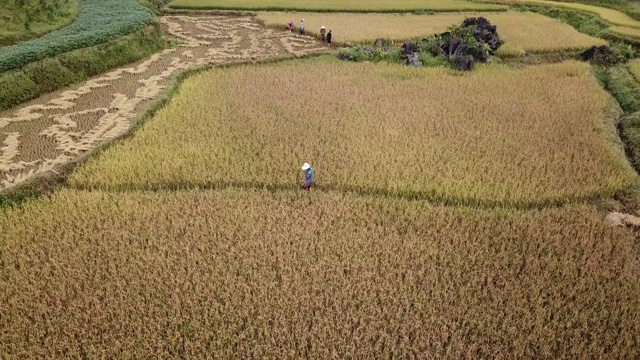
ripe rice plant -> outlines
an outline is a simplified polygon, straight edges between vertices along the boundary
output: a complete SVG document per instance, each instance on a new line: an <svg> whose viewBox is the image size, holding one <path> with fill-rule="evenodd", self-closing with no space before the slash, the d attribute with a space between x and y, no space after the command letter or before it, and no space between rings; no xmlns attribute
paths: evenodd
<svg viewBox="0 0 640 360"><path fill-rule="evenodd" d="M485 14L471 13L438 14L430 15L398 14L300 13L296 12L262 12L256 17L270 27L283 28L285 23L292 21L298 26L299 19L305 19L307 33L317 35L321 26L325 26L333 31L334 41L338 43L351 42L370 42L378 38L384 38L393 41L403 41L444 32L453 24L459 24L467 17L485 16L492 24L497 25L498 33L505 42L506 53L520 54L525 51L530 52L546 52L562 50L582 50L594 45L605 45L606 41L580 33L570 26L557 20L533 13L514 12Z"/></svg>
<svg viewBox="0 0 640 360"><path fill-rule="evenodd" d="M636 81L640 82L640 59L636 59L629 61L629 68Z"/></svg>
<svg viewBox="0 0 640 360"><path fill-rule="evenodd" d="M572 2L551 1L545 0L489 0L492 2L506 4L523 4L530 5L551 6L593 13L599 16L604 20L612 24L640 28L640 22L635 20L624 13L620 11L609 8Z"/></svg>
<svg viewBox="0 0 640 360"><path fill-rule="evenodd" d="M519 358L637 358L640 354L636 336L640 333L640 283L632 232L605 224L600 213L584 206L528 211L495 211L433 206L423 202L346 195L329 192L272 192L228 189L223 191L149 192L117 193L64 191L0 214L0 337L2 357L67 358L203 358L409 358L430 355L436 358L495 358L508 353Z"/></svg>
<svg viewBox="0 0 640 360"><path fill-rule="evenodd" d="M608 28L607 31L615 35L633 39L636 40L640 40L640 28L636 28L624 26L615 26Z"/></svg>
<svg viewBox="0 0 640 360"><path fill-rule="evenodd" d="M287 10L331 12L340 11L375 12L395 12L423 10L428 11L466 11L497 10L506 9L505 5L485 4L476 2L457 0L353 0L346 1L340 0L325 0L321 1L311 0L174 0L168 6L172 8L197 9L260 10Z"/></svg>
<svg viewBox="0 0 640 360"><path fill-rule="evenodd" d="M188 79L171 102L131 138L112 147L72 175L70 184L78 188L130 190L195 187L223 187L231 185L277 188L295 188L301 178L300 164L306 161L315 165L320 188L430 199L449 204L469 204L535 206L611 195L633 183L637 177L626 160L614 130L619 108L612 106L612 98L599 87L587 64L572 62L513 70L504 66L484 66L468 75L441 68L410 68L399 65L356 64L324 59L276 64L215 69Z"/></svg>

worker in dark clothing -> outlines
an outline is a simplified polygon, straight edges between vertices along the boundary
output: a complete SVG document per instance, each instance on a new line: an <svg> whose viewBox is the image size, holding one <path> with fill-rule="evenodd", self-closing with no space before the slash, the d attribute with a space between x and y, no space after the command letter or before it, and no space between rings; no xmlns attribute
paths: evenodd
<svg viewBox="0 0 640 360"><path fill-rule="evenodd" d="M332 32L330 29L326 36L327 41L329 49L331 47L332 39Z"/></svg>
<svg viewBox="0 0 640 360"><path fill-rule="evenodd" d="M314 175L314 170L308 163L304 163L301 170L305 171L305 178L303 183L300 187L305 190L309 190L313 185L315 180Z"/></svg>

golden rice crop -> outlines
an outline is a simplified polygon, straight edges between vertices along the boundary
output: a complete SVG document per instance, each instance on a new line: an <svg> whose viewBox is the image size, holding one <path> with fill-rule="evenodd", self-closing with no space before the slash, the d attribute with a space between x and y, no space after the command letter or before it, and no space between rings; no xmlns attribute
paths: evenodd
<svg viewBox="0 0 640 360"><path fill-rule="evenodd" d="M110 148L71 176L70 185L80 188L117 189L142 189L179 188L192 186L223 187L230 185L277 188L295 188L301 179L300 165L306 161L315 166L318 184L321 188L370 193L380 193L459 204L477 203L523 205L554 203L610 195L632 183L636 176L626 160L613 128L620 109L612 107L612 99L599 86L586 63L572 62L513 70L504 66L486 66L466 75L442 68L411 68L394 64L347 63L334 60L311 60L285 63L211 70L188 79L173 100L131 138Z"/></svg>
<svg viewBox="0 0 640 360"><path fill-rule="evenodd" d="M585 49L594 45L604 45L606 41L580 33L568 24L534 13L515 12L482 14L474 13L435 14L431 15L401 14L375 14L284 12L260 12L256 18L271 27L282 27L291 20L298 26L299 19L305 19L306 31L311 34L317 35L321 26L326 26L327 30L332 30L333 38L336 43L373 41L377 38L384 38L388 40L402 41L443 32L453 24L460 24L467 17L485 16L492 24L497 25L498 33L505 42L505 52L520 54L524 51L531 52L545 52L562 50Z"/></svg>
<svg viewBox="0 0 640 360"><path fill-rule="evenodd" d="M494 358L508 355L517 358L639 358L640 284L633 236L628 230L607 226L599 213L586 206L515 212L436 207L423 202L356 197L330 192L207 191L127 193L63 191L0 215L0 357L5 358L394 358Z"/></svg>
<svg viewBox="0 0 640 360"><path fill-rule="evenodd" d="M608 28L607 31L619 36L640 40L640 28L636 28L623 26L615 26Z"/></svg>
<svg viewBox="0 0 640 360"><path fill-rule="evenodd" d="M629 61L629 68L632 74L635 78L636 80L640 82L640 59L636 59Z"/></svg>
<svg viewBox="0 0 640 360"><path fill-rule="evenodd" d="M532 5L551 6L589 12L597 15L609 23L616 25L628 26L640 28L640 22L637 21L620 11L608 8L572 2L566 2L542 0L491 0L491 2L507 4L523 4Z"/></svg>
<svg viewBox="0 0 640 360"><path fill-rule="evenodd" d="M475 2L456 0L353 0L346 1L340 0L325 0L321 1L311 0L173 0L168 6L178 8L221 9L240 9L253 10L257 9L282 10L290 10L294 9L303 10L334 11L340 10L359 11L383 11L387 12L415 10L448 11L483 10L495 10L504 9L503 5L487 4Z"/></svg>

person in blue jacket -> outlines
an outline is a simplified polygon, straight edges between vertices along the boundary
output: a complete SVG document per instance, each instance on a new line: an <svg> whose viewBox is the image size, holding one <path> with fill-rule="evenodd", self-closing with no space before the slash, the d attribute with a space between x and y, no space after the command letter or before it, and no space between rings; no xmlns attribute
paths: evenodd
<svg viewBox="0 0 640 360"><path fill-rule="evenodd" d="M305 190L309 190L313 185L315 180L314 177L314 169L308 163L304 163L301 170L305 171L305 177L304 182L301 186L301 188Z"/></svg>

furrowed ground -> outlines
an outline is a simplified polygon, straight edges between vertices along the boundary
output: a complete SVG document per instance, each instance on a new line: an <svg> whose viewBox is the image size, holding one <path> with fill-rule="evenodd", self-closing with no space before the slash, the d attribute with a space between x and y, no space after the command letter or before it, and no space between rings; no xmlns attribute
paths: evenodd
<svg viewBox="0 0 640 360"><path fill-rule="evenodd" d="M131 139L114 146L76 172L69 181L73 187L84 189L111 189L115 190L242 186L277 188L294 188L299 179L299 164L307 160L316 166L320 188L428 199L449 204L536 206L611 196L634 182L635 176L616 138L614 124L619 114L610 97L601 89L585 64L573 62L514 70L501 66L485 66L465 76L442 68L412 69L397 65L358 64L319 60L274 65L242 66L229 69L217 69L195 76L184 83L178 95Z"/></svg>
<svg viewBox="0 0 640 360"><path fill-rule="evenodd" d="M534 358L637 358L640 354L638 345L640 296L639 274L632 233L605 225L599 212L584 206L529 211L479 210L433 206L426 202L346 195L334 192L278 192L229 189L220 191L201 191L113 193L63 190L52 197L30 202L0 215L0 314L0 341L3 355L66 358L84 357L151 358L195 357L234 358L420 358L427 354L437 358L492 358L506 356Z"/></svg>
<svg viewBox="0 0 640 360"><path fill-rule="evenodd" d="M294 10L337 11L342 10L372 12L381 11L388 12L421 10L438 11L497 10L506 9L506 7L499 5L457 0L352 0L348 1L336 0L325 0L321 1L309 0L271 0L267 1L259 0L175 0L168 5L173 8L212 9L237 9L260 10Z"/></svg>
<svg viewBox="0 0 640 360"><path fill-rule="evenodd" d="M460 24L465 18L483 16L490 19L491 23L497 26L500 38L506 42L499 51L499 55L510 54L520 54L524 51L536 53L564 50L582 50L594 45L604 45L606 41L580 33L569 25L547 17L532 13L514 12L481 14L483 13L463 13L426 15L404 14L370 14L283 12L260 12L256 18L271 27L283 28L287 22L294 21L297 25L300 19L305 19L306 32L317 35L321 26L326 26L327 30L332 30L335 43L354 42L369 42L381 37L391 41L403 41L444 32L453 24Z"/></svg>

